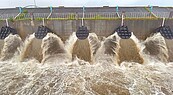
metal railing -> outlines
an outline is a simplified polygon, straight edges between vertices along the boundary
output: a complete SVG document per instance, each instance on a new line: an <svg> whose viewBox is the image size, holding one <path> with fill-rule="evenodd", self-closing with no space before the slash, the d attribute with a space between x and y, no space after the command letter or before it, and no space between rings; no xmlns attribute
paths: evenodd
<svg viewBox="0 0 173 95"><path fill-rule="evenodd" d="M11 18L15 18L15 16L19 13L14 14L10 13L12 14L4 14L0 15L0 19L4 19Z"/></svg>
<svg viewBox="0 0 173 95"><path fill-rule="evenodd" d="M89 12L91 13L87 12L86 12L84 17L87 19L103 19L101 18L105 19L104 18L106 19L119 18L118 16L119 14L121 18L122 13L118 12L119 13L113 12ZM81 19L82 17L82 13L52 13L50 17L48 18L55 18L70 19ZM148 12L125 12L125 17L128 18L149 18L153 17L152 13ZM26 13L22 13L16 18L19 19L34 18L46 18L48 17L50 13L32 13L34 14ZM153 12L153 14L157 16L159 18L169 18L170 16L170 12ZM0 15L0 19L3 19L12 18L16 17L17 13L15 14L4 14Z"/></svg>
<svg viewBox="0 0 173 95"><path fill-rule="evenodd" d="M125 12L125 17L128 18L149 18L153 17L151 13L147 12ZM122 15L122 13L118 13L121 15Z"/></svg>
<svg viewBox="0 0 173 95"><path fill-rule="evenodd" d="M170 12L153 12L157 17L162 18L169 18L170 16ZM171 16L171 18L172 18L172 17Z"/></svg>

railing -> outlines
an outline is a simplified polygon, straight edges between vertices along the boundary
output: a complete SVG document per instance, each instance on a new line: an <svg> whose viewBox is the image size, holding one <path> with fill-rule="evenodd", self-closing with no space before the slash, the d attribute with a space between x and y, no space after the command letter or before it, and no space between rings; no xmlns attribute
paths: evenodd
<svg viewBox="0 0 173 95"><path fill-rule="evenodd" d="M44 18L48 17L49 13L35 13L33 14L35 18Z"/></svg>
<svg viewBox="0 0 173 95"><path fill-rule="evenodd" d="M85 18L89 18L87 19L92 18L109 18L107 19L111 18L109 19L114 18L118 18L118 13L121 17L121 13L111 12L102 12L98 13L85 13ZM126 12L125 15L125 17L130 18L151 18L152 17L151 13L147 12L143 13L139 12ZM49 18L82 18L82 13L74 14L76 13L61 13L63 14L59 13L53 13L51 17Z"/></svg>
<svg viewBox="0 0 173 95"><path fill-rule="evenodd" d="M95 12L97 13L93 12L89 13L90 12L86 12L85 15L85 19L108 19L119 18L120 15L120 18L122 13L118 12L120 13L112 12ZM82 13L52 13L52 16L51 14L50 18L65 19L81 19L82 17ZM154 16L153 17L152 13L148 12L125 12L125 17L128 18L153 18ZM25 19L30 18L28 19L33 18L47 18L49 15L49 13L32 13L34 14L26 13L22 13L15 19ZM170 16L170 12L153 12L153 14L157 16L157 18L169 18ZM12 18L16 17L17 13L15 14L4 14L0 15L0 19L3 19Z"/></svg>
<svg viewBox="0 0 173 95"><path fill-rule="evenodd" d="M15 18L15 15L16 17L18 13L14 14L4 14L0 15L0 19L4 19L11 18Z"/></svg>
<svg viewBox="0 0 173 95"><path fill-rule="evenodd" d="M117 13L85 13L84 19L85 18L117 18ZM49 18L76 18L74 19L82 18L82 13L53 13L51 17Z"/></svg>
<svg viewBox="0 0 173 95"><path fill-rule="evenodd" d="M163 18L164 17L165 18L169 18L170 16L170 12L152 12L158 17ZM172 17L171 16L171 18L172 18Z"/></svg>
<svg viewBox="0 0 173 95"><path fill-rule="evenodd" d="M154 17L150 14L152 13L146 12L125 12L125 17L128 18L149 18ZM120 13L120 17L122 14L123 13Z"/></svg>

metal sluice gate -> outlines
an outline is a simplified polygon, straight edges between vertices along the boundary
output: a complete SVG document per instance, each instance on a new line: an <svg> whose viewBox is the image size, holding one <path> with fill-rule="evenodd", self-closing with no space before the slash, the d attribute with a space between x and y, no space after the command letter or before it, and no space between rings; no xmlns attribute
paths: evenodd
<svg viewBox="0 0 173 95"><path fill-rule="evenodd" d="M162 23L160 27L156 29L156 32L159 32L164 38L169 39L173 39L173 32L172 32L170 27L165 25L165 19L164 17Z"/></svg>
<svg viewBox="0 0 173 95"><path fill-rule="evenodd" d="M9 36L10 34L14 35L17 34L17 31L9 26L8 21L8 19L6 19L6 26L4 26L1 28L0 35L0 39L2 39L2 40Z"/></svg>
<svg viewBox="0 0 173 95"><path fill-rule="evenodd" d="M48 27L41 25L42 26L38 26L38 29L35 33L35 37L38 39L43 39L47 34L48 33L52 33L52 32Z"/></svg>
<svg viewBox="0 0 173 95"><path fill-rule="evenodd" d="M1 28L0 37L0 39L4 39L10 35L11 34L15 35L16 33L17 35L17 31L14 29L8 26L5 26Z"/></svg>
<svg viewBox="0 0 173 95"><path fill-rule="evenodd" d="M132 34L131 33L128 29L128 27L123 25L124 26L119 26L116 30L117 33L120 38L125 39L129 39L130 38Z"/></svg>
<svg viewBox="0 0 173 95"><path fill-rule="evenodd" d="M82 10L83 10L82 24L82 26L79 26L76 33L76 37L80 40L82 40L87 39L89 35L89 31L85 25L84 27L84 16L85 12L85 8L84 5Z"/></svg>
<svg viewBox="0 0 173 95"><path fill-rule="evenodd" d="M76 33L77 38L81 40L82 40L86 39L89 35L89 30L86 28L88 27L82 26L80 27L79 27Z"/></svg>
<svg viewBox="0 0 173 95"><path fill-rule="evenodd" d="M120 26L113 32L117 32L118 36L123 39L129 39L131 36L132 35L127 26L124 25L124 13L122 13L122 15L121 26Z"/></svg>
<svg viewBox="0 0 173 95"><path fill-rule="evenodd" d="M48 33L54 33L50 30L52 29L49 29L46 25L45 27L45 22L43 17L42 21L42 25L38 26L38 28L34 35L36 35L34 36L38 39L43 39L47 34Z"/></svg>
<svg viewBox="0 0 173 95"><path fill-rule="evenodd" d="M157 32L161 32L160 33L164 38L169 39L173 39L173 33L170 28L169 26L162 26L160 27L159 27Z"/></svg>

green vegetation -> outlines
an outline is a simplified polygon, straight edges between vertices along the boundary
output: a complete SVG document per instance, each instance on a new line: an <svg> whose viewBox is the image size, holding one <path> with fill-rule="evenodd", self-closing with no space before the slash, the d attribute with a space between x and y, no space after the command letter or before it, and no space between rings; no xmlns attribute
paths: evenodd
<svg viewBox="0 0 173 95"><path fill-rule="evenodd" d="M43 18L35 18L34 20L41 21L43 20ZM44 19L46 19L44 18Z"/></svg>
<svg viewBox="0 0 173 95"><path fill-rule="evenodd" d="M13 22L14 22L14 20L11 16L8 20L8 21Z"/></svg>
<svg viewBox="0 0 173 95"><path fill-rule="evenodd" d="M23 10L23 11L16 19L16 20L25 19L26 17L27 14L28 16L28 11L27 10Z"/></svg>
<svg viewBox="0 0 173 95"><path fill-rule="evenodd" d="M103 17L99 15L98 15L93 18L95 19L103 19L105 17Z"/></svg>
<svg viewBox="0 0 173 95"><path fill-rule="evenodd" d="M15 21L20 21L27 20L31 20L31 18L23 18L21 19L15 19Z"/></svg>
<svg viewBox="0 0 173 95"><path fill-rule="evenodd" d="M68 19L76 19L76 15L74 14L69 14L67 18Z"/></svg>
<svg viewBox="0 0 173 95"><path fill-rule="evenodd" d="M27 10L23 10L23 13L27 14L29 12Z"/></svg>

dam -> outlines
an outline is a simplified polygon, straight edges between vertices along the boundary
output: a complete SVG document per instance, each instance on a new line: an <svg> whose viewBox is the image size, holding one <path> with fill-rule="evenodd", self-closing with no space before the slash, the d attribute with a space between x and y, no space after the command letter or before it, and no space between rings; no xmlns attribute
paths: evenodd
<svg viewBox="0 0 173 95"><path fill-rule="evenodd" d="M119 6L113 7L106 6L100 7L67 7L61 6L59 7L32 8L24 7L18 7L14 8L0 9L0 24L1 28L0 37L0 88L0 94L29 95L61 95L65 94L72 95L147 95L151 94L156 95L169 95L173 94L173 78L172 80L173 72L173 46L172 42L173 36L173 8L171 7L148 6L123 7Z"/></svg>

